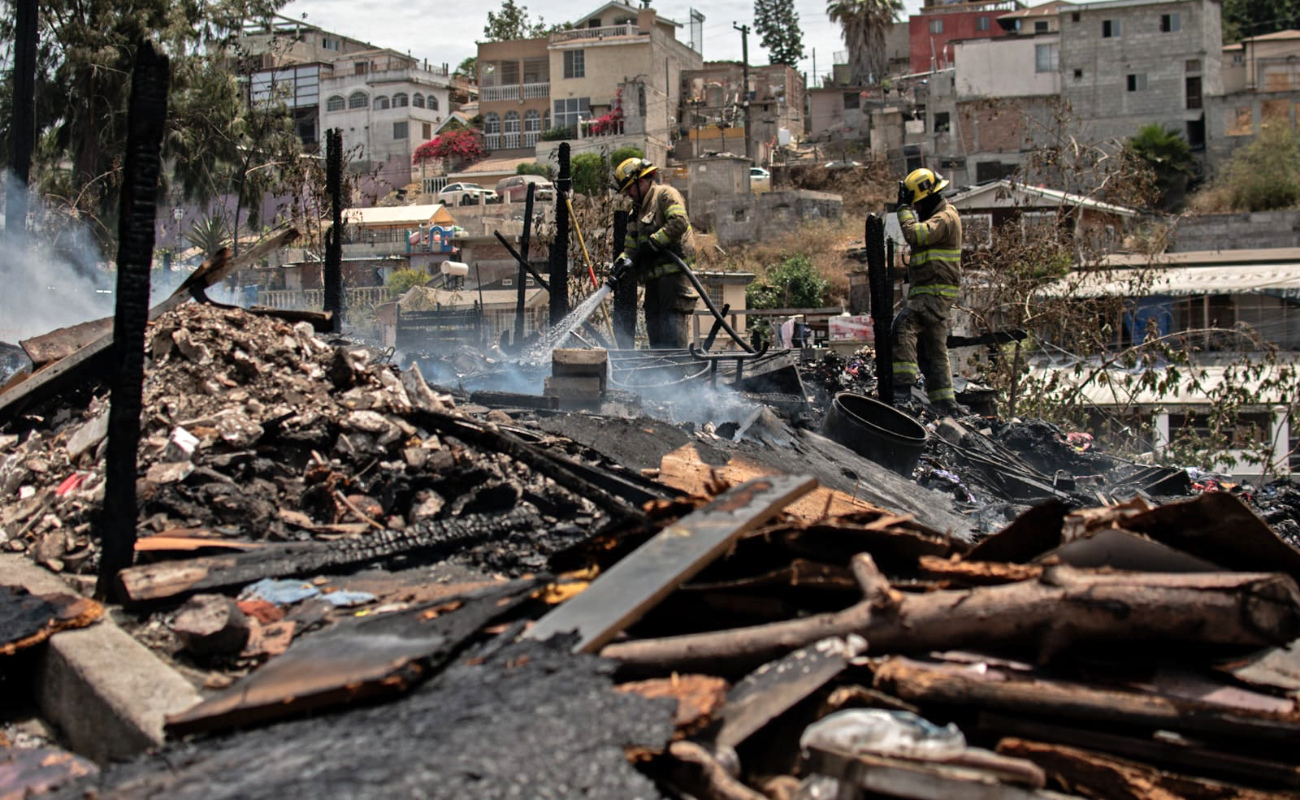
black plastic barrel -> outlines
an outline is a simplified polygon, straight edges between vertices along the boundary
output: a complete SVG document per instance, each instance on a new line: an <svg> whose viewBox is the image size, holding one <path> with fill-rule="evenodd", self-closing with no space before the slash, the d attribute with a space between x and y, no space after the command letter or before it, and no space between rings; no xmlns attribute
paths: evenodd
<svg viewBox="0 0 1300 800"><path fill-rule="evenodd" d="M849 392L841 392L836 395L820 429L821 434L841 444L862 456L905 476L910 476L918 461L929 434L922 424L906 413L866 396Z"/></svg>

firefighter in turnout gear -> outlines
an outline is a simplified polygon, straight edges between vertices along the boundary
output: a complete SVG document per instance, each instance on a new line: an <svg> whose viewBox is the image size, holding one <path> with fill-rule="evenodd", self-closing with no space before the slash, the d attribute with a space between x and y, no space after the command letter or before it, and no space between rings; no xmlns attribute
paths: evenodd
<svg viewBox="0 0 1300 800"><path fill-rule="evenodd" d="M892 332L893 352L893 372L896 391L909 395L918 373L918 344L923 358L922 362L930 406L938 413L951 414L961 411L955 400L947 344L949 314L959 294L962 227L958 212L940 194L950 183L931 170L922 168L913 171L899 184L898 219L904 237L911 250L907 273L908 289L905 307L895 319Z"/></svg>
<svg viewBox="0 0 1300 800"><path fill-rule="evenodd" d="M656 183L657 167L643 158L628 158L614 169L614 188L631 198L633 205L623 249L611 268L611 279L615 281L635 278L644 285L644 303L647 332L651 348L687 348L690 342L690 318L698 304L699 296L687 276L668 254L672 253L689 265L694 264L695 246L691 224L681 194L670 186Z"/></svg>

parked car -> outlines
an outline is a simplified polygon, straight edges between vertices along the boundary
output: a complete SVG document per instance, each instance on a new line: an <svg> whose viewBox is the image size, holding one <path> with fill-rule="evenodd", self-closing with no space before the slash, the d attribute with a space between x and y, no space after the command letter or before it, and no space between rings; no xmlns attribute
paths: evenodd
<svg viewBox="0 0 1300 800"><path fill-rule="evenodd" d="M760 167L750 167L750 177L751 193L758 193L766 192L771 190L771 176L769 171Z"/></svg>
<svg viewBox="0 0 1300 800"><path fill-rule="evenodd" d="M488 189L478 184L466 182L450 183L438 193L439 201L446 205L452 206L499 202L499 197L496 191Z"/></svg>
<svg viewBox="0 0 1300 800"><path fill-rule="evenodd" d="M523 202L526 197L527 187L530 183L535 185L534 194L535 200L553 200L555 196L554 184L542 175L516 175L500 180L496 186L496 192L507 202Z"/></svg>
<svg viewBox="0 0 1300 800"><path fill-rule="evenodd" d="M849 169L861 166L860 162L852 160L840 160L828 162L823 166L827 169L835 170L838 169Z"/></svg>

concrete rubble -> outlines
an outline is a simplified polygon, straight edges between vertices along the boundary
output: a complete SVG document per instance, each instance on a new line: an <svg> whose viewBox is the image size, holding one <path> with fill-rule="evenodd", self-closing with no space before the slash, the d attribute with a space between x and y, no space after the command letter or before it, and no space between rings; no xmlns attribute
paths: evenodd
<svg viewBox="0 0 1300 800"><path fill-rule="evenodd" d="M1045 423L980 416L935 421L915 471L900 476L815 433L834 392L874 390L870 361L859 357L783 361L768 368L719 365L719 389L704 375L657 391L649 372L614 351L560 351L533 393L459 385L429 364L401 369L386 352L316 333L310 324L189 302L150 323L137 487L140 507L134 565L116 575L114 603L90 601L100 557L95 518L104 496L107 395L94 389L29 407L0 420L0 548L67 583L66 593L10 588L14 571L0 562L0 682L11 698L45 685L41 649L103 625L121 629L194 689L193 702L166 712L165 727L132 758L81 749L66 735L19 748L0 727L0 797L269 798L324 793L345 797L1046 798L1300 798L1300 549L1300 494L1288 486L1253 487L1123 461ZM474 354L455 351L455 373L473 371ZM688 396L711 413L686 414Z"/></svg>

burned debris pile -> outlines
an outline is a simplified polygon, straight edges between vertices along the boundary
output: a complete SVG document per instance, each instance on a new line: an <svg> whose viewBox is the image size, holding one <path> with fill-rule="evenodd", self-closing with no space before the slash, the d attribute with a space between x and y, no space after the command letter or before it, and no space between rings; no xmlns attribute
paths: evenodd
<svg viewBox="0 0 1300 800"><path fill-rule="evenodd" d="M1138 466L1099 453L1086 440L1035 422L931 420L933 435L912 476L898 475L760 404L732 429L522 404L521 396L489 395L511 413L425 382L418 369L397 370L381 351L325 340L307 325L196 303L162 314L149 328L135 565L118 573L122 623L203 687L203 701L169 717L164 752L65 781L52 797L277 797L323 791L350 797L481 796L768 798L1300 797L1300 655L1300 552L1291 543L1295 490L1195 491L1187 471ZM29 408L0 438L3 546L76 579L94 571L105 428L102 396ZM71 603L12 594L0 606L0 633L91 623Z"/></svg>

